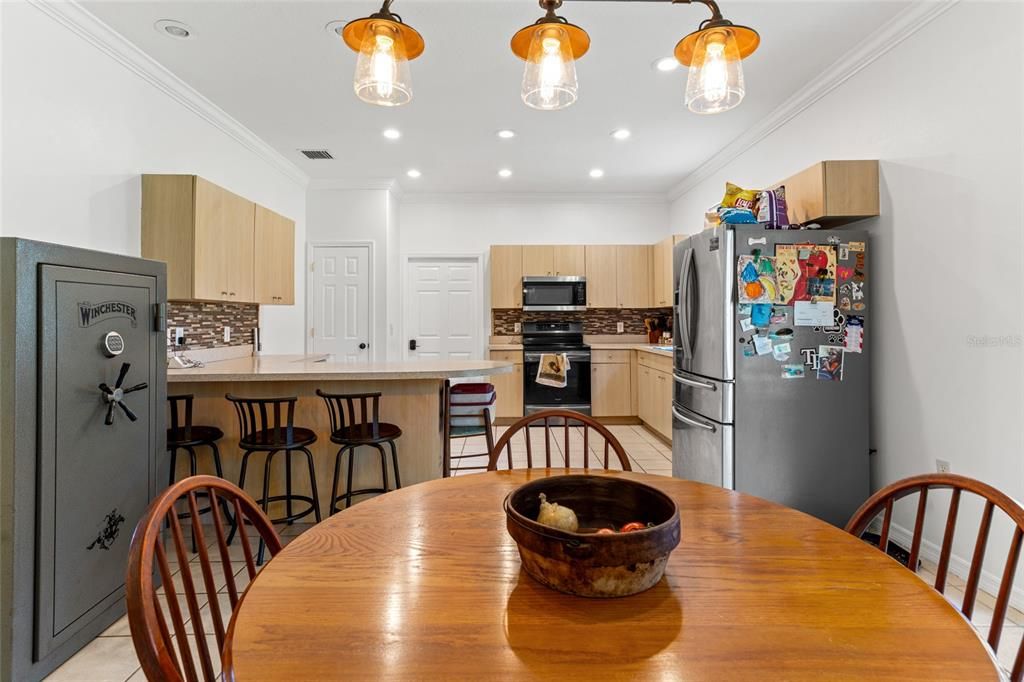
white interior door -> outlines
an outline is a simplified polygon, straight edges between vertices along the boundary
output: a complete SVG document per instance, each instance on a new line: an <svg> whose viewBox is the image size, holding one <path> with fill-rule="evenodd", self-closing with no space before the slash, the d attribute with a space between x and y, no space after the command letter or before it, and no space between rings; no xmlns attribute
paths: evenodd
<svg viewBox="0 0 1024 682"><path fill-rule="evenodd" d="M406 294L404 298L404 328L406 336L406 357L410 359L480 359L482 351L480 318L482 311L479 271L480 265L477 257L449 258L409 257L406 275ZM415 351L410 347L415 340Z"/></svg>
<svg viewBox="0 0 1024 682"><path fill-rule="evenodd" d="M334 355L337 361L352 363L368 362L371 356L369 345L371 340L369 300L370 286L369 269L370 259L369 246L313 246L312 251L313 256L312 277L311 351L316 354L327 353Z"/></svg>

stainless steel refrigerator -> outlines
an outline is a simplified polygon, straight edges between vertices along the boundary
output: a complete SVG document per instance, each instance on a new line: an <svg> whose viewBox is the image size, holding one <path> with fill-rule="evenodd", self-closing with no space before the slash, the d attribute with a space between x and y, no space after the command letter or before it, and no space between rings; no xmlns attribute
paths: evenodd
<svg viewBox="0 0 1024 682"><path fill-rule="evenodd" d="M869 433L870 299L869 254L866 234L857 230L766 230L756 225L725 225L699 233L674 246L675 315L674 326L673 473L676 477L700 481L756 495L806 512L836 525L843 525L869 494Z"/></svg>

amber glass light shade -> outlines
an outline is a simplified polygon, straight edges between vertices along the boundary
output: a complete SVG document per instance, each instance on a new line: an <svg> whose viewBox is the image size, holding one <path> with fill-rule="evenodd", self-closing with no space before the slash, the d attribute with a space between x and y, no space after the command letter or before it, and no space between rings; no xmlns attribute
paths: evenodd
<svg viewBox="0 0 1024 682"><path fill-rule="evenodd" d="M408 103L412 98L412 87L405 39L399 25L392 21L380 19L369 22L364 29L357 60L354 81L354 90L358 97L365 102L382 106L399 106Z"/></svg>
<svg viewBox="0 0 1024 682"><path fill-rule="evenodd" d="M572 47L569 33L564 26L557 23L538 24L533 31L527 56L522 86L522 100L530 107L543 110L554 110L566 108L576 101L578 94L578 84Z"/></svg>
<svg viewBox="0 0 1024 682"><path fill-rule="evenodd" d="M700 32L696 37L691 58L685 96L686 105L690 111L700 114L712 114L726 111L738 105L744 97L745 89L741 58L735 34L731 27L714 27Z"/></svg>

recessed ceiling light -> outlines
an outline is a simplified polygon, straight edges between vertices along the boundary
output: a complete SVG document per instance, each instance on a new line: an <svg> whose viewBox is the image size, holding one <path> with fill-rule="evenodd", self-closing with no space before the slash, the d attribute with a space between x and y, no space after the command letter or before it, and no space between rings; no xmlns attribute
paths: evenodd
<svg viewBox="0 0 1024 682"><path fill-rule="evenodd" d="M498 171L499 177L503 178L507 178L511 177L512 173L512 169L503 168Z"/></svg>
<svg viewBox="0 0 1024 682"><path fill-rule="evenodd" d="M628 139L631 135L631 131L624 128L614 130L610 135L615 139L620 141Z"/></svg>
<svg viewBox="0 0 1024 682"><path fill-rule="evenodd" d="M324 25L324 31L334 38L340 37L344 27L348 22L344 20L333 20Z"/></svg>
<svg viewBox="0 0 1024 682"><path fill-rule="evenodd" d="M398 130L393 128L389 128L382 131L382 135L386 138L390 140L398 140L401 136L401 132Z"/></svg>
<svg viewBox="0 0 1024 682"><path fill-rule="evenodd" d="M159 33L168 37L180 40L186 40L194 36L194 31L186 24L176 20L165 19L154 22L154 29Z"/></svg>
<svg viewBox="0 0 1024 682"><path fill-rule="evenodd" d="M502 139L509 139L513 138L517 135L513 130L507 129L503 129L498 131L497 132L497 136Z"/></svg>
<svg viewBox="0 0 1024 682"><path fill-rule="evenodd" d="M589 171L589 175L591 178L598 179L604 177L604 171L599 168L594 168Z"/></svg>
<svg viewBox="0 0 1024 682"><path fill-rule="evenodd" d="M409 169L406 174L410 178L416 179L421 177L421 172L416 169Z"/></svg>
<svg viewBox="0 0 1024 682"><path fill-rule="evenodd" d="M673 56L661 58L655 61L653 65L656 70L662 72L669 72L674 71L681 66L677 59Z"/></svg>

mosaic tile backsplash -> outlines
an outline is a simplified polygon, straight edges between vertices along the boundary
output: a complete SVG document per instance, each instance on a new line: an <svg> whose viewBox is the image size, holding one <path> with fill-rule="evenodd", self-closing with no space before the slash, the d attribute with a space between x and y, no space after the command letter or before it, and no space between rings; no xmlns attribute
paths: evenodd
<svg viewBox="0 0 1024 682"><path fill-rule="evenodd" d="M648 318L663 317L671 324L672 309L668 307L649 309L589 309L585 311L571 312L525 312L520 309L492 309L492 336L508 336L517 334L514 327L515 323L538 321L583 321L585 335L613 335L617 333L616 324L621 321L624 325L624 334L645 334L644 319Z"/></svg>
<svg viewBox="0 0 1024 682"><path fill-rule="evenodd" d="M259 325L259 304L250 304L168 301L167 328L184 327L186 342L183 350L205 349L252 344L253 330ZM231 327L231 337L229 342L224 341L224 326ZM174 349L170 344L168 350L169 355Z"/></svg>

